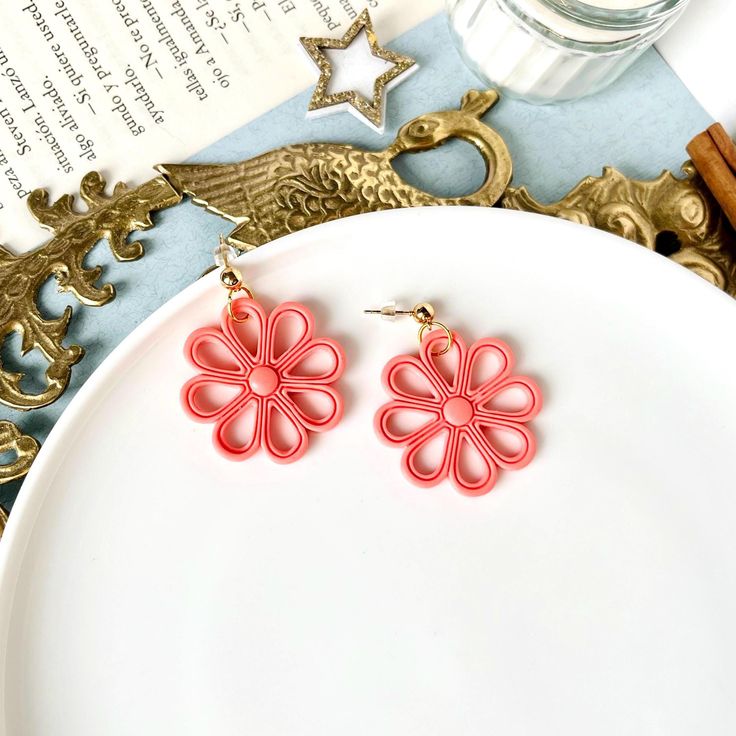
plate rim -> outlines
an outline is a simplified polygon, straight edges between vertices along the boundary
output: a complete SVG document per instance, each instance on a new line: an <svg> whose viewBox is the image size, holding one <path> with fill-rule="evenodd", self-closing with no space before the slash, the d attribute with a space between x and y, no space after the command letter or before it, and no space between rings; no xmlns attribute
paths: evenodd
<svg viewBox="0 0 736 736"><path fill-rule="evenodd" d="M20 570L26 549L32 543L35 520L52 483L55 463L64 455L64 444L78 419L97 399L111 375L127 357L135 346L140 346L183 306L197 299L217 285L217 274L216 269L200 277L151 313L111 350L79 388L51 430L23 483L0 543L0 642L5 642L9 633ZM597 251L596 259L605 261L608 256L637 259L656 259L662 272L671 274L668 278L679 279L683 286L731 309L736 323L736 300L687 268L647 248L616 235L567 220L547 216L549 227L579 231L582 227L598 245L590 243L591 254ZM336 220L289 234L268 243L268 249L260 248L240 256L236 262L242 264L256 252L263 259L298 245L305 232L350 229L363 219L417 218L419 208L404 208L361 214ZM426 207L435 216L461 217L472 211L475 217L508 218L523 221L540 219L538 214L498 208L460 207ZM0 644L0 733L7 733L6 709L7 648ZM48 469L53 474L50 480L44 481ZM564 256L564 247L559 253Z"/></svg>

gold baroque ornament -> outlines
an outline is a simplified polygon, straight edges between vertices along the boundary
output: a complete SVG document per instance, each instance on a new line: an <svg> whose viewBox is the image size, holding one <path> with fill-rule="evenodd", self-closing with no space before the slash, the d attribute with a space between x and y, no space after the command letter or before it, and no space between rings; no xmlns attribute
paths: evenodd
<svg viewBox="0 0 736 736"><path fill-rule="evenodd" d="M231 164L162 164L157 167L180 193L190 195L195 203L234 222L237 226L229 236L233 243L245 248L259 246L276 238L317 224L360 213L407 207L438 205L468 205L493 206L503 194L512 177L511 156L501 136L479 119L500 99L496 90L468 92L463 98L460 109L425 114L409 122L400 129L395 140L385 150L369 151L345 144L311 143L286 146L245 161ZM461 138L474 145L483 157L486 167L486 179L475 193L455 198L436 197L404 181L392 167L392 160L401 153L426 151L438 147L451 138Z"/></svg>
<svg viewBox="0 0 736 736"><path fill-rule="evenodd" d="M631 180L615 169L606 166L601 177L587 177L559 202L545 205L536 201L524 187L507 189L501 204L507 208L554 216L595 227L615 234L659 252L695 272L719 288L736 297L736 236L718 204L689 160L683 166L684 178L678 178L668 171L651 181Z"/></svg>
<svg viewBox="0 0 736 736"><path fill-rule="evenodd" d="M15 455L14 461L0 465L0 484L9 482L23 477L28 471L39 450L39 444L34 438L22 434L16 425L3 419L0 423L0 453L10 452Z"/></svg>
<svg viewBox="0 0 736 736"><path fill-rule="evenodd" d="M49 405L61 395L69 382L71 366L80 360L84 352L81 346L64 347L62 343L72 315L72 308L68 306L61 317L54 319L42 318L36 303L39 288L51 274L57 279L59 292L69 291L85 306L102 306L116 295L112 284L96 285L102 268L85 268L82 261L99 239L107 239L112 252L119 261L135 260L144 254L140 242L126 242L131 231L149 229L152 225L149 212L176 204L181 198L161 176L132 189L119 182L109 197L104 193L105 181L98 172L90 172L81 180L80 193L88 209L84 212L74 211L72 195L64 195L50 206L45 189L36 189L28 197L28 208L42 226L54 234L52 239L34 251L16 256L0 245L0 345L13 330L21 335L23 355L36 347L49 362L45 375L47 387L38 394L27 394L20 385L24 374L6 371L0 362L0 401L18 410L29 410Z"/></svg>

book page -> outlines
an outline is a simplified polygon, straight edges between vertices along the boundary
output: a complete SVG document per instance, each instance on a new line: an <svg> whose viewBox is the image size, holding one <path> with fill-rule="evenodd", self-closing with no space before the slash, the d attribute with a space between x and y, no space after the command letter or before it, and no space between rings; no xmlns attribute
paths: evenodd
<svg viewBox="0 0 736 736"><path fill-rule="evenodd" d="M307 62L299 41L300 35L341 37L363 8L369 7L380 42L386 43L443 8L439 0L141 0L11 0L0 7L0 241L12 251L23 252L40 244L45 238L26 208L26 197L35 187L47 187L52 198L77 191L83 174L99 169L110 185L120 180L136 184L154 176L153 164L182 160L315 83L319 72Z"/></svg>

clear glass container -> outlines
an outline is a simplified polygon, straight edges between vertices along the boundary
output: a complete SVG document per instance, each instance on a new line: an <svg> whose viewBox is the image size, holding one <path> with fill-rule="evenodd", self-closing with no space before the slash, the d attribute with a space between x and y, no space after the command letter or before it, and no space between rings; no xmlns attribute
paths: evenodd
<svg viewBox="0 0 736 736"><path fill-rule="evenodd" d="M574 99L597 92L612 82L666 31L679 17L690 0L497 0L446 0L451 29L465 62L490 85L500 87L511 95L540 104Z"/></svg>

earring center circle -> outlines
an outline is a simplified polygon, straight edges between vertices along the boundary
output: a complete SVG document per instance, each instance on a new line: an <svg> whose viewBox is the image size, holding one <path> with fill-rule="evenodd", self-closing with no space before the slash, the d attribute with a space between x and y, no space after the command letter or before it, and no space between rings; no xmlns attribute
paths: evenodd
<svg viewBox="0 0 736 736"><path fill-rule="evenodd" d="M248 377L248 382L253 392L258 396L264 397L273 394L279 386L279 375L271 366L262 365L254 368Z"/></svg>
<svg viewBox="0 0 736 736"><path fill-rule="evenodd" d="M455 427L459 427L467 425L473 417L474 411L471 402L465 398L458 395L447 400L442 409L444 419L451 425Z"/></svg>

